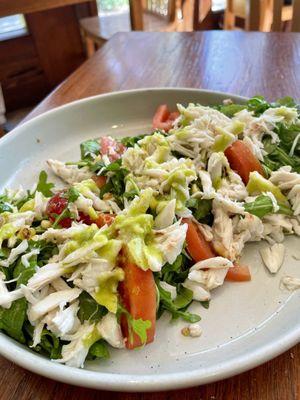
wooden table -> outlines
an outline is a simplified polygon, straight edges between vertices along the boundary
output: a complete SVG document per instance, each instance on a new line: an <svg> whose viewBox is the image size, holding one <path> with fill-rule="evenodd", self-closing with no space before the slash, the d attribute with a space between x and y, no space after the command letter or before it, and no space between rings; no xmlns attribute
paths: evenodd
<svg viewBox="0 0 300 400"><path fill-rule="evenodd" d="M211 32L190 33L133 33L116 35L97 53L63 83L29 115L28 119L52 108L77 99L115 90L159 86L184 86L226 91L248 96L260 93L273 100L281 96L290 95L300 100L300 34L224 32ZM227 380L187 390L154 394L115 394L77 388L49 380L25 371L5 360L0 358L1 375L1 400L54 399L59 400L76 398L76 400L90 399L157 400L298 400L300 396L300 344L279 357L257 368Z"/></svg>

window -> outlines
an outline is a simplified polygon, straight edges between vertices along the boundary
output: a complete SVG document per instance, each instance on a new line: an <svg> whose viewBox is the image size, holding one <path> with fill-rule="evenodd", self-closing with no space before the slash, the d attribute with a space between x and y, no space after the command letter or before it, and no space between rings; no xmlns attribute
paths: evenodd
<svg viewBox="0 0 300 400"><path fill-rule="evenodd" d="M129 1L127 0L97 0L98 9L100 15L104 14L117 13L127 11L129 10Z"/></svg>
<svg viewBox="0 0 300 400"><path fill-rule="evenodd" d="M0 40L3 40L15 37L22 35L27 32L26 23L23 15L21 14L16 14L18 15L14 15L0 18Z"/></svg>

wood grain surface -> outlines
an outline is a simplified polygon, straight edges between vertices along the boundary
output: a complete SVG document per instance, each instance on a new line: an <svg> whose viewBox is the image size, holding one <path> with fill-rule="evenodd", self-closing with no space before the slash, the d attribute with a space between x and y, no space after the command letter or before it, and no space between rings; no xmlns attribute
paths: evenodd
<svg viewBox="0 0 300 400"><path fill-rule="evenodd" d="M290 95L300 100L300 34L274 33L213 32L190 33L140 33L118 34L64 82L29 115L28 119L54 107L82 98L105 92L143 87L166 86L183 86L225 91L248 96L260 93L272 100L285 95ZM53 399L57 400L72 399L81 400L85 399L150 400L294 400L300 400L300 344L286 353L263 365L250 371L224 381L195 388L155 394L132 394L103 392L79 388L45 379L24 370L1 358L0 363L1 400Z"/></svg>

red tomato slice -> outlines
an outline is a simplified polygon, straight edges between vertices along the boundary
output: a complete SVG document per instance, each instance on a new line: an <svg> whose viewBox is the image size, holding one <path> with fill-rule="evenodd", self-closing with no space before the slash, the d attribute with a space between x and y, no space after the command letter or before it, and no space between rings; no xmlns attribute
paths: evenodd
<svg viewBox="0 0 300 400"><path fill-rule="evenodd" d="M91 225L94 221L92 221L90 217L88 216L90 215L87 215L80 211L78 214L79 214L79 218L76 220L82 222L87 225Z"/></svg>
<svg viewBox="0 0 300 400"><path fill-rule="evenodd" d="M168 109L167 105L163 104L165 105L160 105L157 109L153 118L153 128L155 129L159 129L163 130L167 132L173 127L173 123L175 119L179 116L179 112L173 112L171 113Z"/></svg>
<svg viewBox="0 0 300 400"><path fill-rule="evenodd" d="M188 224L188 228L186 236L187 249L190 255L196 263L197 262L210 258L215 257L215 255L209 243L205 239L195 224L189 219L183 219L183 222Z"/></svg>
<svg viewBox="0 0 300 400"><path fill-rule="evenodd" d="M67 206L68 202L67 198L63 197L64 191L59 191L61 192L56 193L53 197L49 199L46 209L46 213L48 216L50 221L53 222L56 220L57 216L61 214ZM59 223L60 226L64 228L68 228L70 227L72 223L72 219L68 217L67 218L63 218Z"/></svg>
<svg viewBox="0 0 300 400"><path fill-rule="evenodd" d="M156 289L153 274L151 270L144 271L133 263L124 258L122 264L125 274L125 280L119 284L119 292L124 306L129 312L134 319L143 319L144 321L148 320L151 322L151 326L147 331L147 338L146 345L154 340L156 319ZM133 332L132 342L130 339L127 320L125 315L121 315L121 326L123 334L126 339L126 347L130 350L143 345L138 335Z"/></svg>
<svg viewBox="0 0 300 400"><path fill-rule="evenodd" d="M126 148L123 144L118 142L114 139L112 137L106 136L100 138L101 155L107 155L109 159L111 162L115 161L120 158L126 149Z"/></svg>
<svg viewBox="0 0 300 400"><path fill-rule="evenodd" d="M101 176L93 175L92 178L96 184L98 188L102 188L106 183L106 178L105 176Z"/></svg>
<svg viewBox="0 0 300 400"><path fill-rule="evenodd" d="M233 265L235 266L230 268L229 269L225 278L227 281L240 282L249 281L251 280L251 276L250 271L248 266Z"/></svg>
<svg viewBox="0 0 300 400"><path fill-rule="evenodd" d="M252 152L248 146L244 142L237 140L230 146L226 149L224 153L227 158L231 168L237 172L241 177L244 183L248 184L250 172L256 171L260 173L260 174L264 176L264 171L262 165Z"/></svg>
<svg viewBox="0 0 300 400"><path fill-rule="evenodd" d="M108 214L102 213L104 214L99 214L97 219L94 221L100 229L102 227L105 225L111 225L113 222L115 217L116 216L112 214Z"/></svg>

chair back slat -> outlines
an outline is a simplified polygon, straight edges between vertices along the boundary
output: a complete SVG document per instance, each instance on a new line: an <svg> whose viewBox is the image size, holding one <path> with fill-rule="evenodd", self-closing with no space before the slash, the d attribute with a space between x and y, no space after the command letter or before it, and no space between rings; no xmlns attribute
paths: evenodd
<svg viewBox="0 0 300 400"><path fill-rule="evenodd" d="M130 15L131 29L134 31L143 31L144 26L143 21L143 5L141 0L129 0Z"/></svg>
<svg viewBox="0 0 300 400"><path fill-rule="evenodd" d="M293 3L293 12L292 27L292 31L295 32L300 32L300 0L294 0Z"/></svg>
<svg viewBox="0 0 300 400"><path fill-rule="evenodd" d="M282 10L284 3L284 1L282 0L273 0L273 14L272 31L281 31L282 23Z"/></svg>
<svg viewBox="0 0 300 400"><path fill-rule="evenodd" d="M286 20L290 20L292 13L292 25L291 30L294 32L300 32L300 0L293 0L292 6L288 6L284 5L284 0L273 0L273 14L272 31L282 31L282 22ZM285 17L284 11L286 8L288 12L285 20L284 15Z"/></svg>

